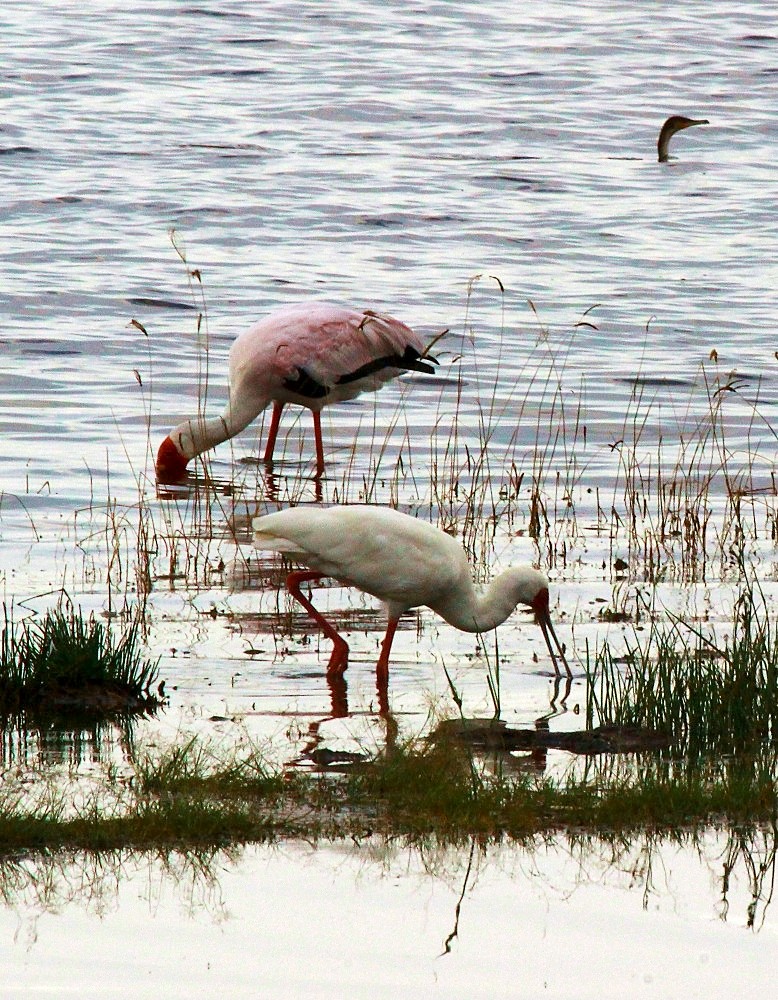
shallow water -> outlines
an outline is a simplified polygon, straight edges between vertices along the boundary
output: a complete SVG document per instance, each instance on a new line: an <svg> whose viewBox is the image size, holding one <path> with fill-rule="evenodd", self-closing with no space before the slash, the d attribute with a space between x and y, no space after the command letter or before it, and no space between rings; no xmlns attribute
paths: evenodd
<svg viewBox="0 0 778 1000"><path fill-rule="evenodd" d="M696 433L711 451L693 472L709 476L712 513L726 519L726 487L738 482L755 525L747 552L774 600L775 322L778 295L774 104L778 35L768 10L715 0L656 11L655 4L509 4L244 3L216 0L208 6L99 4L99 17L53 3L4 5L0 167L6 201L0 219L0 569L4 598L24 614L43 611L64 587L75 602L102 615L138 604L138 548L151 547L148 642L171 692L171 708L141 732L172 737L191 730L226 739L247 728L290 761L315 737L336 748L382 741L373 669L383 622L372 601L336 587L316 597L346 627L353 654L347 676L350 717L336 720L322 670L329 649L277 593L278 569L252 556L246 516L279 500L378 499L437 519L459 513L468 490L501 520L495 544L476 537L471 550L483 578L508 561L539 560L553 575L555 620L571 650L606 633L602 607L634 612L649 573L610 514L625 492L619 464L630 442L643 473L656 469L659 440L669 467ZM284 902L306 900L306 879L316 878L320 904L310 924L323 927L328 899L387 913L376 934L399 950L393 963L367 940L290 937L290 946L322 954L309 995L333 995L354 968L370 968L372 985L396 996L405 941L430 994L453 995L455 979L478 996L474 969L494 968L485 996L532 964L526 995L584 984L579 957L599 916L609 946L598 952L591 976L647 993L685 973L710 994L737 969L758 990L773 929L755 938L713 920L715 888L696 909L671 907L692 883L695 859L679 854L680 888L661 892L660 914L640 910L640 889L609 883L581 891L555 850L537 865L560 893L522 933L524 965L516 966L514 878L498 875L473 907L472 961L437 957L457 891L413 870L391 882L358 859L292 848L282 853L258 849L224 871L247 943L213 961L235 996L252 988L235 955L255 954L257 870ZM439 375L409 379L323 414L328 475L313 482L308 415L293 420L274 479L239 459L258 456L257 427L213 453L212 472L233 487L213 502L156 500L150 458L165 431L197 408L207 359L209 408L223 405L228 345L249 323L281 303L313 297L387 309L429 337L450 328L438 347ZM481 645L422 613L398 633L390 693L392 711L407 732L423 732L432 706L452 709L445 665L472 715L492 712L484 668L501 657L502 718L522 726L559 708L539 632L519 614ZM156 938L164 922L135 902L136 875L123 871L118 911L101 923L66 905L31 951L15 950L27 993L84 982L94 933L124 941L127 927ZM729 619L735 574L725 565L685 574L677 552L658 591L660 603L714 624ZM165 919L180 920L169 957L147 966L148 991L173 995L185 956L205 957L214 926L181 916L175 901ZM656 132L671 112L711 121L674 137L670 164L656 163ZM543 481L549 532L536 543L527 533L532 475ZM554 727L578 728L585 693L580 669ZM705 436L706 419L720 400L726 438ZM65 941L78 943L67 967L43 961ZM412 934L413 922L441 906L430 936ZM71 764L102 754L74 739ZM454 478L463 492L441 501L435 487ZM454 427L458 436L452 473L442 469ZM488 462L479 482L465 449ZM292 963L266 949L281 977Z"/></svg>
<svg viewBox="0 0 778 1000"><path fill-rule="evenodd" d="M62 874L49 871L47 880L31 882L31 866L20 865L0 923L1 950L9 998L48 996L125 997L131 979L133 997L245 996L326 998L344 996L493 997L496 987L514 997L603 997L628 992L635 997L737 995L744 982L768 995L776 926L760 899L753 908L758 933L748 929L750 893L744 862L731 867L728 889L722 894L723 864L730 846L723 837L710 835L696 848L638 842L632 845L570 844L563 839L546 846L468 851L422 851L370 844L317 847L285 843L205 859L172 857L165 863L130 856L76 861Z"/></svg>

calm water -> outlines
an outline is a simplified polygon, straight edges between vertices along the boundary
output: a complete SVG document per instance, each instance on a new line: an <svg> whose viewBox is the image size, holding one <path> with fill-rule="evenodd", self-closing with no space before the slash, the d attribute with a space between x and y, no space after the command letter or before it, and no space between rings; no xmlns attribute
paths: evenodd
<svg viewBox="0 0 778 1000"><path fill-rule="evenodd" d="M411 505L430 493L429 436L457 410L465 439L478 450L477 420L486 400L494 415L489 452L497 482L533 446L538 428L560 421L556 398L587 427L586 441L554 453L555 469L575 469L580 514L597 522L593 490L611 482L632 393L642 391L647 442L674 441L711 408L706 384L735 371L737 392L726 395L725 416L734 463L747 459L760 489L772 485L778 301L778 183L776 179L778 27L768 6L727 3L524 3L160 3L146 5L15 3L2 6L0 281L0 535L3 596L40 610L61 585L89 608L108 609L108 578L120 594L133 586L134 509L141 489L153 498L149 447L195 407L202 359L196 335L198 311L205 311L212 406L222 406L228 345L249 323L281 303L314 297L389 310L430 337L448 326L439 375L324 413L325 445L331 459L323 499L347 482L355 492L392 423L391 454L410 433L415 477L395 499ZM328 713L318 643L280 638L255 612L273 612L276 595L216 574L204 586L201 566L197 581L157 582L150 602L151 650L164 654L162 672L176 692L166 727L209 727L210 715L239 712L275 737ZM425 638L411 621L396 645L403 668L393 676L392 706L422 726L429 701L447 697L442 658L477 708L485 704L483 676L469 668L473 646L429 625ZM608 542L594 538L552 569L564 588L557 611L564 624L577 620L577 642L596 631L596 602L614 599ZM334 590L331 607L355 607L350 693L357 723L371 727L372 665L380 632L369 603ZM506 681L506 717L532 718L548 710L548 676L530 664L541 637L519 623L502 640L528 668ZM269 486L236 460L256 453L256 428L215 453L214 472L226 479L239 472L245 491L236 513L225 499L211 526L230 562L229 522L268 498ZM711 124L675 136L670 164L656 163L657 129L671 112L708 118ZM289 469L300 479L296 432L310 445L310 423L302 417L291 433ZM716 890L688 919L701 935L713 911ZM515 538L510 558L535 558L534 545ZM169 230L204 284L189 279ZM104 533L108 520L121 544L118 559Z"/></svg>
<svg viewBox="0 0 778 1000"><path fill-rule="evenodd" d="M16 865L15 885L0 916L0 946L8 1000L51 995L102 998L132 997L300 997L309 1000L343 996L391 998L410 996L489 1000L498 991L513 998L570 997L593 1000L608 996L705 998L739 995L746 982L754 995L771 995L773 932L746 930L750 890L744 858L731 870L727 891L720 893L728 847L723 838L710 836L695 849L681 851L667 845L660 855L650 841L604 846L559 842L537 853L515 850L419 852L364 843L323 849L297 844L250 848L236 856L170 858L167 864L131 856L78 859L74 869L62 874L55 865ZM763 903L754 904L754 922L763 920Z"/></svg>

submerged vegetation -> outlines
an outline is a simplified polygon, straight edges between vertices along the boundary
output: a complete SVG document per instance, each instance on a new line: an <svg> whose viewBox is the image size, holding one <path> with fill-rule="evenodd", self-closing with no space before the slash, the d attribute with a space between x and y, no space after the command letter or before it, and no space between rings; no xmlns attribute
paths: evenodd
<svg viewBox="0 0 778 1000"><path fill-rule="evenodd" d="M508 766L484 767L484 761L459 744L409 744L333 775L273 768L255 750L219 757L210 749L192 741L138 762L131 776L107 770L103 794L76 808L54 791L32 808L23 793L6 787L0 800L0 853L25 849L220 846L281 837L340 838L378 834L386 837L431 838L442 844L460 844L474 835L485 842L572 830L611 835L644 830L688 829L727 824L736 827L777 821L774 774L723 767L686 768L681 761L670 767L655 754L640 761L595 763L560 780Z"/></svg>

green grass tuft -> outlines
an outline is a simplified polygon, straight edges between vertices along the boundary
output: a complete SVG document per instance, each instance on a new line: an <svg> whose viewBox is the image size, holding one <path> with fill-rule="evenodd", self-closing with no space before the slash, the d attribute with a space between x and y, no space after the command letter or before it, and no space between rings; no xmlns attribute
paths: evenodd
<svg viewBox="0 0 778 1000"><path fill-rule="evenodd" d="M778 734L778 634L766 611L763 596L755 584L745 585L735 604L730 635L720 644L695 627L677 620L668 628L652 622L647 638L628 646L626 664L616 658L607 642L597 649L593 662L587 662L587 724L632 725L670 733L673 739L672 755L689 760L712 758L757 758L774 745Z"/></svg>
<svg viewBox="0 0 778 1000"><path fill-rule="evenodd" d="M98 718L128 711L145 711L160 705L162 701L150 692L158 677L157 663L142 657L139 648L137 625L131 625L117 642L106 627L92 617L86 619L79 613L57 609L47 611L42 620L26 619L19 624L15 623L11 611L4 604L4 624L0 641L0 714L7 718L21 713L65 715L72 713L91 714Z"/></svg>
<svg viewBox="0 0 778 1000"><path fill-rule="evenodd" d="M228 755L218 753L194 736L183 744L174 745L159 757L143 756L135 763L139 791L159 799L166 796L211 798L223 801L232 799L269 800L279 797L290 782L277 769L270 766L255 748L243 754L234 751Z"/></svg>

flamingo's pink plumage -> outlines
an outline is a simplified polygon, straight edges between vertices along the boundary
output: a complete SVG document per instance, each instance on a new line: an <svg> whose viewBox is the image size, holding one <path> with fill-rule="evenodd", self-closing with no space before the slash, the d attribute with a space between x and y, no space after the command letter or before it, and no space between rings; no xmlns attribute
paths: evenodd
<svg viewBox="0 0 778 1000"><path fill-rule="evenodd" d="M356 310L323 303L309 302L287 306L262 319L235 340L230 351L230 398L220 418L193 418L178 425L161 443L155 466L160 483L174 483L184 477L189 460L240 432L272 401L274 407L264 460L271 460L281 412L287 402L305 406L313 412L318 472L324 469L319 413L325 405L354 397L365 391L374 391L404 371L433 372L432 366L421 360L425 344L415 332L395 318L367 310Z"/></svg>

